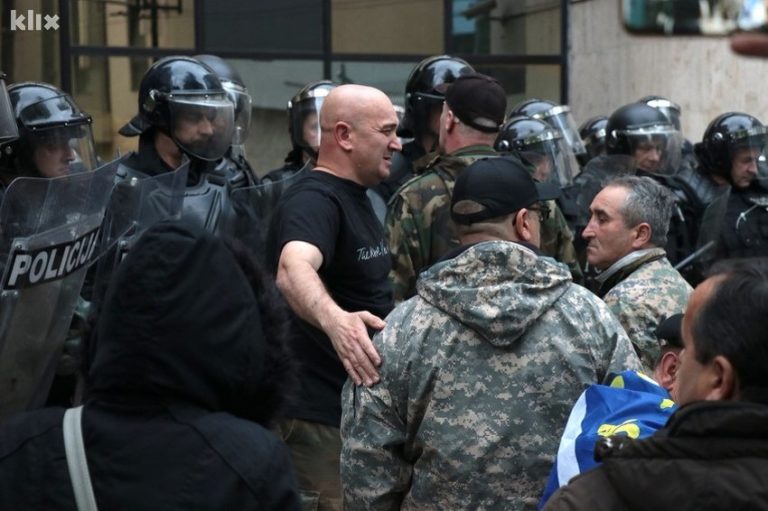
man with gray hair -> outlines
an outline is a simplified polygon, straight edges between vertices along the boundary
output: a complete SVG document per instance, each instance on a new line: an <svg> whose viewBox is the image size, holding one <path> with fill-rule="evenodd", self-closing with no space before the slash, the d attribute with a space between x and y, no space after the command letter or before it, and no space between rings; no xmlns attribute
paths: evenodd
<svg viewBox="0 0 768 511"><path fill-rule="evenodd" d="M601 272L597 279L600 284L598 292L626 330L647 370L651 370L660 353L660 348L654 333L660 321L669 316L683 312L692 288L667 260L664 248L675 199L667 189L648 177L627 176L612 180L597 194L590 206L590 220L582 234L587 243L587 262Z"/></svg>

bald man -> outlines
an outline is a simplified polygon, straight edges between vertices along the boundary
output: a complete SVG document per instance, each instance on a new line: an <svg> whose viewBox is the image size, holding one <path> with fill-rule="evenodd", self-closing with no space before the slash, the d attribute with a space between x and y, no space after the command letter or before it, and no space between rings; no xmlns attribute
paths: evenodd
<svg viewBox="0 0 768 511"><path fill-rule="evenodd" d="M318 509L341 509L341 492L339 478L341 390L348 375L355 384L373 385L379 378L377 368L380 358L371 342L372 333L384 327L383 319L393 307L392 293L387 277L392 263L382 229L366 196L367 189L388 177L392 153L401 149L396 133L397 119L392 103L384 93L374 88L356 85L344 85L333 89L325 99L320 114L321 136L316 168L287 191L278 204L267 241L270 260L276 272L278 286L296 316L291 324L293 351L301 363L299 394L285 414L288 419L279 426L284 439L291 449L300 487L308 505L319 503Z"/></svg>

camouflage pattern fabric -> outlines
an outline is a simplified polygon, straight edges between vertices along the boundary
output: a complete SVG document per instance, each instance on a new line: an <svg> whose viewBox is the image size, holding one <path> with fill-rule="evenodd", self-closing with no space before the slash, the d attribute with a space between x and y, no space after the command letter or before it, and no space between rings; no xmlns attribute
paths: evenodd
<svg viewBox="0 0 768 511"><path fill-rule="evenodd" d="M500 155L487 146L469 146L449 155L433 155L425 170L402 186L389 201L385 224L385 229L393 266L390 275L395 302L398 303L415 295L417 275L436 262L451 249L460 245L455 227L450 217L450 199L456 179L465 168L478 159ZM541 231L541 248L543 253L567 264L575 280L581 282L582 276L573 243L573 234L559 208L552 200L550 218L543 223Z"/></svg>
<svg viewBox="0 0 768 511"><path fill-rule="evenodd" d="M567 267L514 242L491 241L472 245L454 258L439 262L419 276L417 296L399 305L387 318L387 325L373 341L382 357L381 382L372 388L358 387L348 381L342 392L342 482L345 510L403 509L535 509L550 470L566 420L576 399L588 385L602 381L610 372L640 369L640 362L620 325L602 302L585 289L572 283Z"/></svg>
<svg viewBox="0 0 768 511"><path fill-rule="evenodd" d="M456 181L462 170L478 159L499 156L490 146L475 145L463 148L449 155L434 155L424 171L404 184L389 201L385 223L385 231L392 257L392 269L390 273L395 303L413 296L418 273L434 263L449 250L459 245L454 225L450 217L450 198Z"/></svg>
<svg viewBox="0 0 768 511"><path fill-rule="evenodd" d="M662 247L646 250L639 264L633 264L634 269L607 292L603 298L608 307L624 328L638 353L646 370L651 372L660 354L659 343L654 333L659 323L664 319L674 314L683 313L687 304L692 288L665 257L655 258L666 253Z"/></svg>

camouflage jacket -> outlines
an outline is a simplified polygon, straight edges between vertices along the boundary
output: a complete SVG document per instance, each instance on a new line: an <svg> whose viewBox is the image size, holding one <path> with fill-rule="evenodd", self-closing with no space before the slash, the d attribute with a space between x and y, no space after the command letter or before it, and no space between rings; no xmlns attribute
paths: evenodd
<svg viewBox="0 0 768 511"><path fill-rule="evenodd" d="M434 263L450 249L458 246L458 240L450 214L450 199L456 180L464 168L480 158L499 156L490 146L475 145L466 147L447 155L435 155L424 172L408 181L393 195L388 204L385 225L385 230L392 259L391 281L393 285L394 298L397 303L414 295L418 273Z"/></svg>
<svg viewBox="0 0 768 511"><path fill-rule="evenodd" d="M381 382L372 388L358 387L348 381L342 393L342 481L345 509L535 509L545 485L568 414L579 395L588 385L602 381L609 372L640 368L640 364L622 328L599 299L573 282L566 267L515 242L491 241L470 246L453 258L441 261L420 275L416 296L396 307L387 318L387 326L375 336L374 343L382 357Z"/></svg>
<svg viewBox="0 0 768 511"><path fill-rule="evenodd" d="M390 275L395 302L400 302L414 295L417 277L419 273L436 262L451 249L459 245L455 227L450 217L450 199L456 179L465 168L478 159L499 156L491 147L475 145L461 149L449 155L434 155L424 172L410 180L397 191L389 201L385 223L385 229L392 260L392 268ZM544 254L551 256L568 265L574 278L581 282L582 275L573 244L573 234L559 208L551 200L550 205L551 215L541 226L541 249Z"/></svg>
<svg viewBox="0 0 768 511"><path fill-rule="evenodd" d="M654 248L631 253L615 263L597 278L604 283L600 290L605 292L604 301L624 328L635 347L647 371L652 371L660 353L660 347L655 331L660 321L672 315L684 312L692 288L666 258L664 248Z"/></svg>

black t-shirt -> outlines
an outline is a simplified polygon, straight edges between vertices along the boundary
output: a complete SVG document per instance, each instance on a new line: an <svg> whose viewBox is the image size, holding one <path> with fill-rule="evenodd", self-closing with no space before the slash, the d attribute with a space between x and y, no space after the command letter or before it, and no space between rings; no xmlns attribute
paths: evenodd
<svg viewBox="0 0 768 511"><path fill-rule="evenodd" d="M333 300L343 309L350 312L366 310L384 319L393 307L392 291L388 279L391 261L383 230L366 196L366 187L322 171L312 171L287 190L278 205L272 221L267 243L268 259L276 270L282 246L291 241L304 241L317 247L323 255L323 262L318 273ZM341 413L340 394L347 375L329 339L325 333L296 317L293 323L295 335L292 344L295 354L301 365L300 378L302 388L297 400L287 410L286 416L339 427Z"/></svg>

